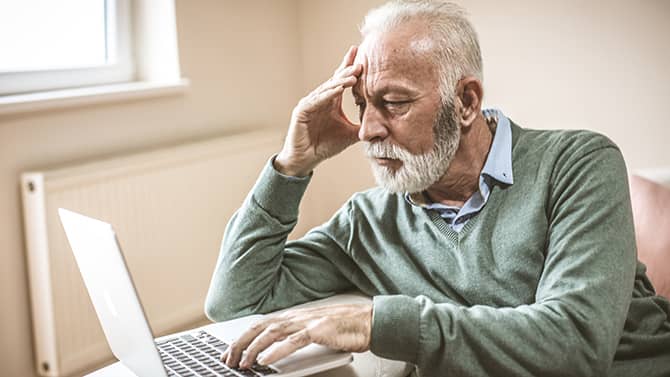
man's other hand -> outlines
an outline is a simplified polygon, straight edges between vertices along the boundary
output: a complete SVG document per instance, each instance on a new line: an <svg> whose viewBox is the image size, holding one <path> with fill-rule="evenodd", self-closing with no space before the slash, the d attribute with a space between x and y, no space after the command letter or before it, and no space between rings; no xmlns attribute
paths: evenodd
<svg viewBox="0 0 670 377"><path fill-rule="evenodd" d="M283 174L293 176L306 176L322 161L339 153L357 141L357 135L359 126L354 124L347 118L342 109L342 96L345 89L355 85L362 71L362 65L353 63L357 52L357 46L352 46L345 55L341 64L335 71L332 77L299 101L298 105L294 108L287 136L283 148L275 160L275 168Z"/></svg>
<svg viewBox="0 0 670 377"><path fill-rule="evenodd" d="M323 345L338 350L353 352L364 352L369 350L372 319L372 304L343 304L318 307L289 310L281 314L264 319L254 324L234 342L230 346L222 355L222 360L231 367L250 368L256 360L259 364L267 365L275 362L312 343Z"/></svg>

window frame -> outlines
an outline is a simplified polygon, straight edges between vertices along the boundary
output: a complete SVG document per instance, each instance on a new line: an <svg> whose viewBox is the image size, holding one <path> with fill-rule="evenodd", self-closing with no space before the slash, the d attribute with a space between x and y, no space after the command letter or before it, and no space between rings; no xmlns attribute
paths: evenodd
<svg viewBox="0 0 670 377"><path fill-rule="evenodd" d="M107 24L107 35L111 35L108 39L108 52L112 57L112 61L100 66L77 67L61 69L6 72L0 73L0 96L13 95L92 86L134 81L136 72L133 56L132 23L132 14L129 0L105 0L106 13L113 22Z"/></svg>

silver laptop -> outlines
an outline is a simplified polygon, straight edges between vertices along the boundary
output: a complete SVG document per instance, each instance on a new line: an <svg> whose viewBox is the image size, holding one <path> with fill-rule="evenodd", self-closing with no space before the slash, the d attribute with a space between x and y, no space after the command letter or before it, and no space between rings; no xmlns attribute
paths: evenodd
<svg viewBox="0 0 670 377"><path fill-rule="evenodd" d="M253 316L206 326L196 329L155 339L152 333L123 257L115 232L110 224L64 209L59 209L59 216L100 323L113 354L138 377L197 376L250 377L255 376L297 377L315 373L347 364L353 360L351 354L336 351L317 345L310 345L283 360L268 366L256 365L249 369L231 369L219 360L221 353L227 348L227 344L238 336L252 323L263 316Z"/></svg>

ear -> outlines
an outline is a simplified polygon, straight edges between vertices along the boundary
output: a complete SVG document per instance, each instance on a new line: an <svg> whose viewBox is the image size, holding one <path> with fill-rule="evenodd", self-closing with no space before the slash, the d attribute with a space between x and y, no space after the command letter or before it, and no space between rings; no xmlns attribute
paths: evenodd
<svg viewBox="0 0 670 377"><path fill-rule="evenodd" d="M476 77L469 76L460 80L457 85L456 92L457 107L456 109L459 121L463 127L468 127L473 123L477 116L481 111L481 104L483 96L483 87L481 82Z"/></svg>

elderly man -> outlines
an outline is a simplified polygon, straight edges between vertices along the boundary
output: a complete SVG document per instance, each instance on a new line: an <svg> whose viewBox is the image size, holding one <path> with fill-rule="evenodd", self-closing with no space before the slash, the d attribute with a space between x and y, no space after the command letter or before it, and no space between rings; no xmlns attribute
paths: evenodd
<svg viewBox="0 0 670 377"><path fill-rule="evenodd" d="M284 147L268 164L247 199L228 225L206 303L208 317L218 320L271 311L354 289L373 297L372 303L295 310L256 324L237 340L223 357L229 365L247 367L253 362L271 363L312 342L348 351L371 351L380 356L415 364L418 375L561 376L670 376L670 304L655 294L637 257L625 167L620 150L607 138L587 131L540 131L520 128L498 110L482 110L482 63L476 34L458 6L438 1L400 1L385 4L366 15L360 46L351 48L332 77L299 102L293 113ZM364 143L379 188L354 195L328 222L295 241L287 242L287 236L296 223L300 199L316 166L359 140ZM351 88L360 112L360 125L349 121L340 108L344 89Z"/></svg>

